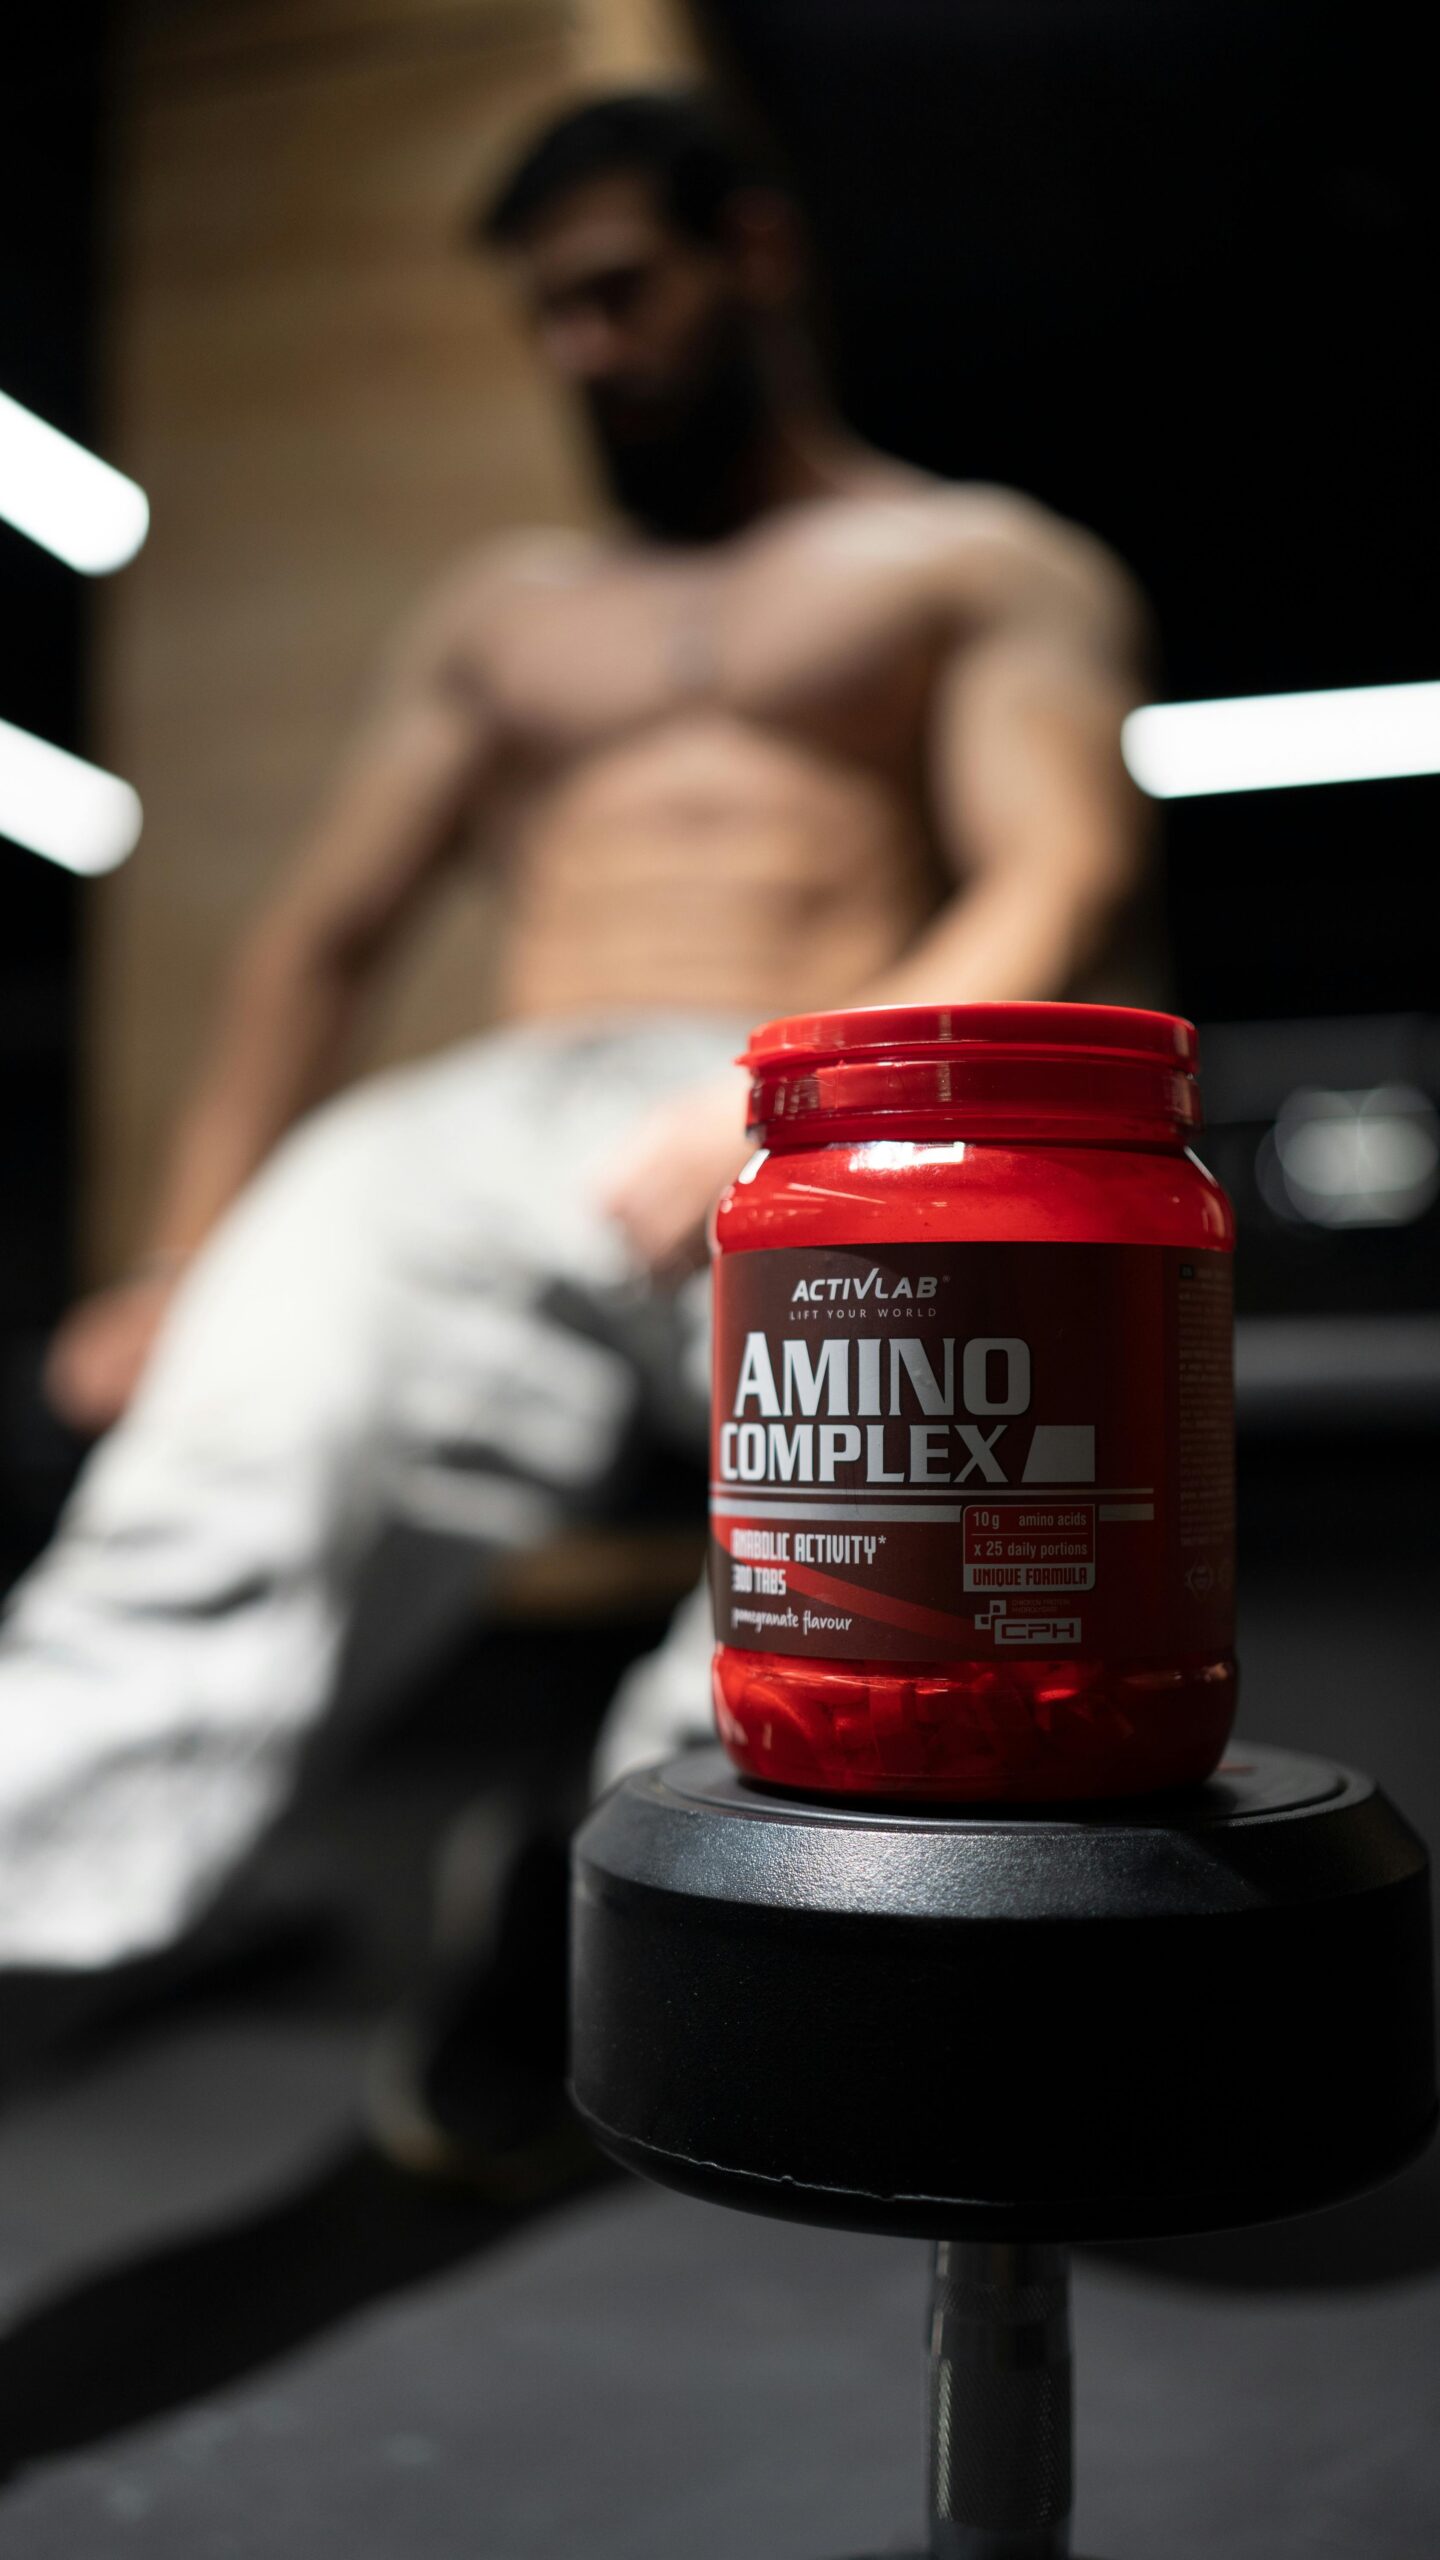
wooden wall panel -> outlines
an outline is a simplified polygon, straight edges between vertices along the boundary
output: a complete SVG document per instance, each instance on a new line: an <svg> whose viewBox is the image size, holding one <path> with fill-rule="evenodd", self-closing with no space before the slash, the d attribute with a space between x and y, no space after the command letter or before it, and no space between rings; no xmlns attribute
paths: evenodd
<svg viewBox="0 0 1440 2560"><path fill-rule="evenodd" d="M144 554L104 595L98 678L100 752L142 792L147 827L132 864L92 893L87 1255L96 1276L120 1268L135 1245L164 1129L203 1034L223 957L239 922L287 855L393 618L462 544L509 522L583 519L587 503L577 458L486 267L459 242L463 212L529 122L601 68L638 72L658 19L630 0L578 12L556 0L134 0L126 21L115 191L111 449L151 492L154 530ZM422 935L373 1044L377 1059L410 1055L477 1027L484 1017L485 894L463 884Z"/></svg>

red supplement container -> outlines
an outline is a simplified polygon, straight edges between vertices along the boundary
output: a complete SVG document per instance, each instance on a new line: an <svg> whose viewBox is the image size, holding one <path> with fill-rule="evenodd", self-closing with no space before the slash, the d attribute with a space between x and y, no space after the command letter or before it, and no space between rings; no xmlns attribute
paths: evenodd
<svg viewBox="0 0 1440 2560"><path fill-rule="evenodd" d="M1078 1800L1173 1787L1210 1774L1230 1734L1235 1704L1230 1204L1187 1145L1199 1121L1194 1027L1166 1014L1096 1005L1013 1004L852 1010L774 1022L751 1037L751 1124L760 1148L716 1210L712 1543L716 1718L731 1759L755 1778L821 1795L978 1802Z"/></svg>

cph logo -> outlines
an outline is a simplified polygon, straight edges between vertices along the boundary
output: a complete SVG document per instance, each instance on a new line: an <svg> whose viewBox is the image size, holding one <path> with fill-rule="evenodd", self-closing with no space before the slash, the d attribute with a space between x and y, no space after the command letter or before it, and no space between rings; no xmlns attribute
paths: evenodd
<svg viewBox="0 0 1440 2560"><path fill-rule="evenodd" d="M998 1598L985 1610L976 1613L973 1622L977 1632L992 1632L997 1645L1017 1646L1026 1645L1079 1645L1083 1621L1077 1616L1010 1618L1007 1613L1007 1602Z"/></svg>

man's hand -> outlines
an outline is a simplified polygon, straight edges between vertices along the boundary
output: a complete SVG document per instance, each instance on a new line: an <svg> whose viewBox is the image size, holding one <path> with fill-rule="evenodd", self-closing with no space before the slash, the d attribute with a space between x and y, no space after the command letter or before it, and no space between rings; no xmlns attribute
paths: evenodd
<svg viewBox="0 0 1440 2560"><path fill-rule="evenodd" d="M85 1298L67 1314L51 1339L42 1374L48 1399L65 1424L90 1437L117 1421L130 1401L177 1285L177 1275L168 1272L140 1275Z"/></svg>
<svg viewBox="0 0 1440 2560"><path fill-rule="evenodd" d="M717 1195L737 1174L751 1150L744 1131L747 1084L743 1071L728 1068L722 1077L688 1091L648 1115L607 1170L600 1193L601 1206L618 1222L642 1265L657 1279L678 1280L704 1260L706 1219Z"/></svg>

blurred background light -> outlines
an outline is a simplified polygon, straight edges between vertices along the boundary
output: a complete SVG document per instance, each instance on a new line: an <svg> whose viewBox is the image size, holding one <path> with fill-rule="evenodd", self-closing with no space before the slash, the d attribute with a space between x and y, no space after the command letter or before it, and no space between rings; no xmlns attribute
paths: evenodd
<svg viewBox="0 0 1440 2560"><path fill-rule="evenodd" d="M90 876L111 871L126 859L138 839L142 822L141 803L132 785L0 719L0 834L73 872Z"/></svg>
<svg viewBox="0 0 1440 2560"><path fill-rule="evenodd" d="M0 516L73 568L94 575L115 571L134 557L144 541L149 523L148 500L138 484L0 391Z"/></svg>
<svg viewBox="0 0 1440 2560"><path fill-rule="evenodd" d="M1256 1170L1263 1195L1275 1211L1323 1228L1406 1225L1424 1216L1440 1192L1440 1121L1426 1094L1409 1085L1389 1084L1362 1091L1299 1089L1286 1100L1261 1150Z"/></svg>
<svg viewBox="0 0 1440 2560"><path fill-rule="evenodd" d="M1389 779L1440 772L1440 682L1423 682L1144 706L1130 715L1123 730L1123 753L1132 778L1153 798L1171 799L1349 781Z"/></svg>

